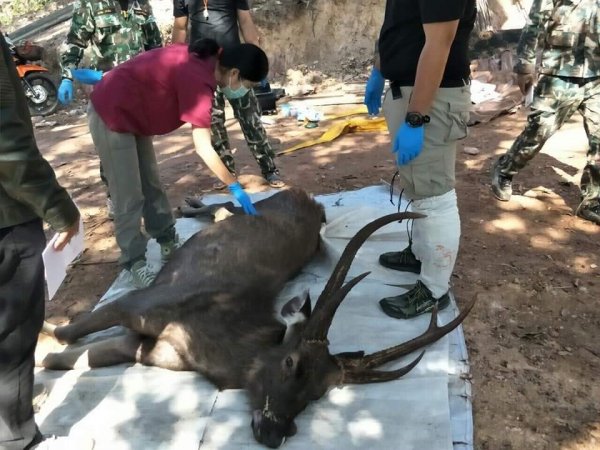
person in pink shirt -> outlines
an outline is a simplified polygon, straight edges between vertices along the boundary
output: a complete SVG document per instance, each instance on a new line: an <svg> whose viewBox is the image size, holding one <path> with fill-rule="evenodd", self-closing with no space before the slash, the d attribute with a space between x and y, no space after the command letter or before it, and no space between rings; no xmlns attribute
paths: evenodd
<svg viewBox="0 0 600 450"><path fill-rule="evenodd" d="M260 48L251 44L241 44L221 49L214 40L203 39L189 45L177 44L145 52L99 77L88 69L75 70L73 76L82 82L97 83L91 95L88 116L91 135L104 167L115 209L114 219L116 240L121 250L120 263L131 272L134 285L139 288L150 285L156 275L147 266L145 256L147 240L141 229L142 217L146 232L157 240L161 247L163 263L179 245L174 226L175 222L166 194L160 183L157 164L152 141L152 136L170 133L186 123L192 124L192 136L196 152L219 179L225 183L247 214L257 214L253 204L241 185L225 166L212 146L210 132L212 100L217 86L230 98L240 98L268 74L268 58Z"/></svg>

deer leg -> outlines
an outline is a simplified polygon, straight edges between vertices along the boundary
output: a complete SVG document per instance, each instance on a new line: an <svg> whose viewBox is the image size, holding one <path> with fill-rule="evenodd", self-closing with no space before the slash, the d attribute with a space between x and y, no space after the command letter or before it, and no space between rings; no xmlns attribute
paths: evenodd
<svg viewBox="0 0 600 450"><path fill-rule="evenodd" d="M142 338L136 333L129 333L126 335L109 338L101 341L75 347L65 347L64 351L49 353L45 355L36 353L36 365L49 369L56 370L85 369L96 367L104 367L124 363L134 363L138 360L136 358L142 342Z"/></svg>
<svg viewBox="0 0 600 450"><path fill-rule="evenodd" d="M153 366L175 371L188 371L193 370L175 349L172 345L165 341L144 337L137 357L137 361L148 366Z"/></svg>
<svg viewBox="0 0 600 450"><path fill-rule="evenodd" d="M79 317L73 322L67 325L55 327L52 331L46 324L43 331L51 331L56 339L64 343L73 343L82 337L95 332L104 330L116 325L122 324L124 312L119 307L118 303L114 302L89 313Z"/></svg>

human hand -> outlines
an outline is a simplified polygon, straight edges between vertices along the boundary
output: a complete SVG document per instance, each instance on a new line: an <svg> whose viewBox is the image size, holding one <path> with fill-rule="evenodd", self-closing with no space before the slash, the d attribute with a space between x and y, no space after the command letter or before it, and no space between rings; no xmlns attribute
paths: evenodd
<svg viewBox="0 0 600 450"><path fill-rule="evenodd" d="M243 188L239 182L232 183L228 187L230 191L243 208L245 213L249 215L258 215L258 214L250 198Z"/></svg>
<svg viewBox="0 0 600 450"><path fill-rule="evenodd" d="M519 73L521 74L517 74L517 83L519 87L521 92L523 95L527 95L527 94L529 90L533 85L535 80L535 78L534 74L530 73L525 74Z"/></svg>
<svg viewBox="0 0 600 450"><path fill-rule="evenodd" d="M396 156L397 164L400 165L405 165L417 157L422 151L424 140L424 126L414 127L410 126L408 123L404 123L397 132L393 142L392 151Z"/></svg>
<svg viewBox="0 0 600 450"><path fill-rule="evenodd" d="M53 249L56 251L60 251L71 241L72 237L79 233L79 216L76 221L67 229L61 232L59 232L58 236L53 245Z"/></svg>
<svg viewBox="0 0 600 450"><path fill-rule="evenodd" d="M385 80L377 68L373 67L371 75L367 83L365 94L364 104L367 106L369 115L377 115L381 107L381 98L384 90Z"/></svg>
<svg viewBox="0 0 600 450"><path fill-rule="evenodd" d="M98 83L102 79L103 73L102 71L84 68L85 69L74 69L70 71L74 79L84 84L89 84L94 85Z"/></svg>
<svg viewBox="0 0 600 450"><path fill-rule="evenodd" d="M60 103L64 105L68 105L73 99L73 85L72 80L67 78L63 78L59 86L58 93L58 99Z"/></svg>

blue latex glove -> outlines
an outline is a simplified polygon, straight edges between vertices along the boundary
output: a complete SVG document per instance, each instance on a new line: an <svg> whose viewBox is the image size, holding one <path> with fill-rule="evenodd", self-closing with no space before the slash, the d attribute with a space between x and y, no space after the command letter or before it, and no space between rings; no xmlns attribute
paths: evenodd
<svg viewBox="0 0 600 450"><path fill-rule="evenodd" d="M73 99L73 84L71 80L66 78L63 78L59 86L58 93L58 99L60 103L64 105L68 105Z"/></svg>
<svg viewBox="0 0 600 450"><path fill-rule="evenodd" d="M240 204L246 214L251 215L258 215L258 214L250 198L238 181L228 186L229 190Z"/></svg>
<svg viewBox="0 0 600 450"><path fill-rule="evenodd" d="M381 107L381 100L383 93L385 81L381 73L377 68L373 67L371 75L367 83L366 87L364 103L367 106L369 115L377 115Z"/></svg>
<svg viewBox="0 0 600 450"><path fill-rule="evenodd" d="M266 78L262 80L261 79L260 86L263 90L264 89L268 88L269 86L268 78Z"/></svg>
<svg viewBox="0 0 600 450"><path fill-rule="evenodd" d="M102 78L104 72L91 69L74 69L70 71L73 77L73 78L81 83L86 84L94 85L98 83Z"/></svg>
<svg viewBox="0 0 600 450"><path fill-rule="evenodd" d="M406 123L404 123L397 132L393 142L392 151L396 156L397 164L400 165L405 165L417 157L422 151L424 140L424 126L412 127Z"/></svg>

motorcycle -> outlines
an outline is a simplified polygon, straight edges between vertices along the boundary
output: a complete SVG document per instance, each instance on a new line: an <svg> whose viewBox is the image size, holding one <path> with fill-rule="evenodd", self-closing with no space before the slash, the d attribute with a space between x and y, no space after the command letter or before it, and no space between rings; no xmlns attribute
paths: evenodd
<svg viewBox="0 0 600 450"><path fill-rule="evenodd" d="M58 105L57 88L56 84L49 74L49 70L41 65L33 64L32 62L41 60L43 53L43 47L26 42L22 45L15 45L6 35L6 40L17 69L18 74L21 80L27 101L29 110L32 116L44 116L53 113L56 109Z"/></svg>

